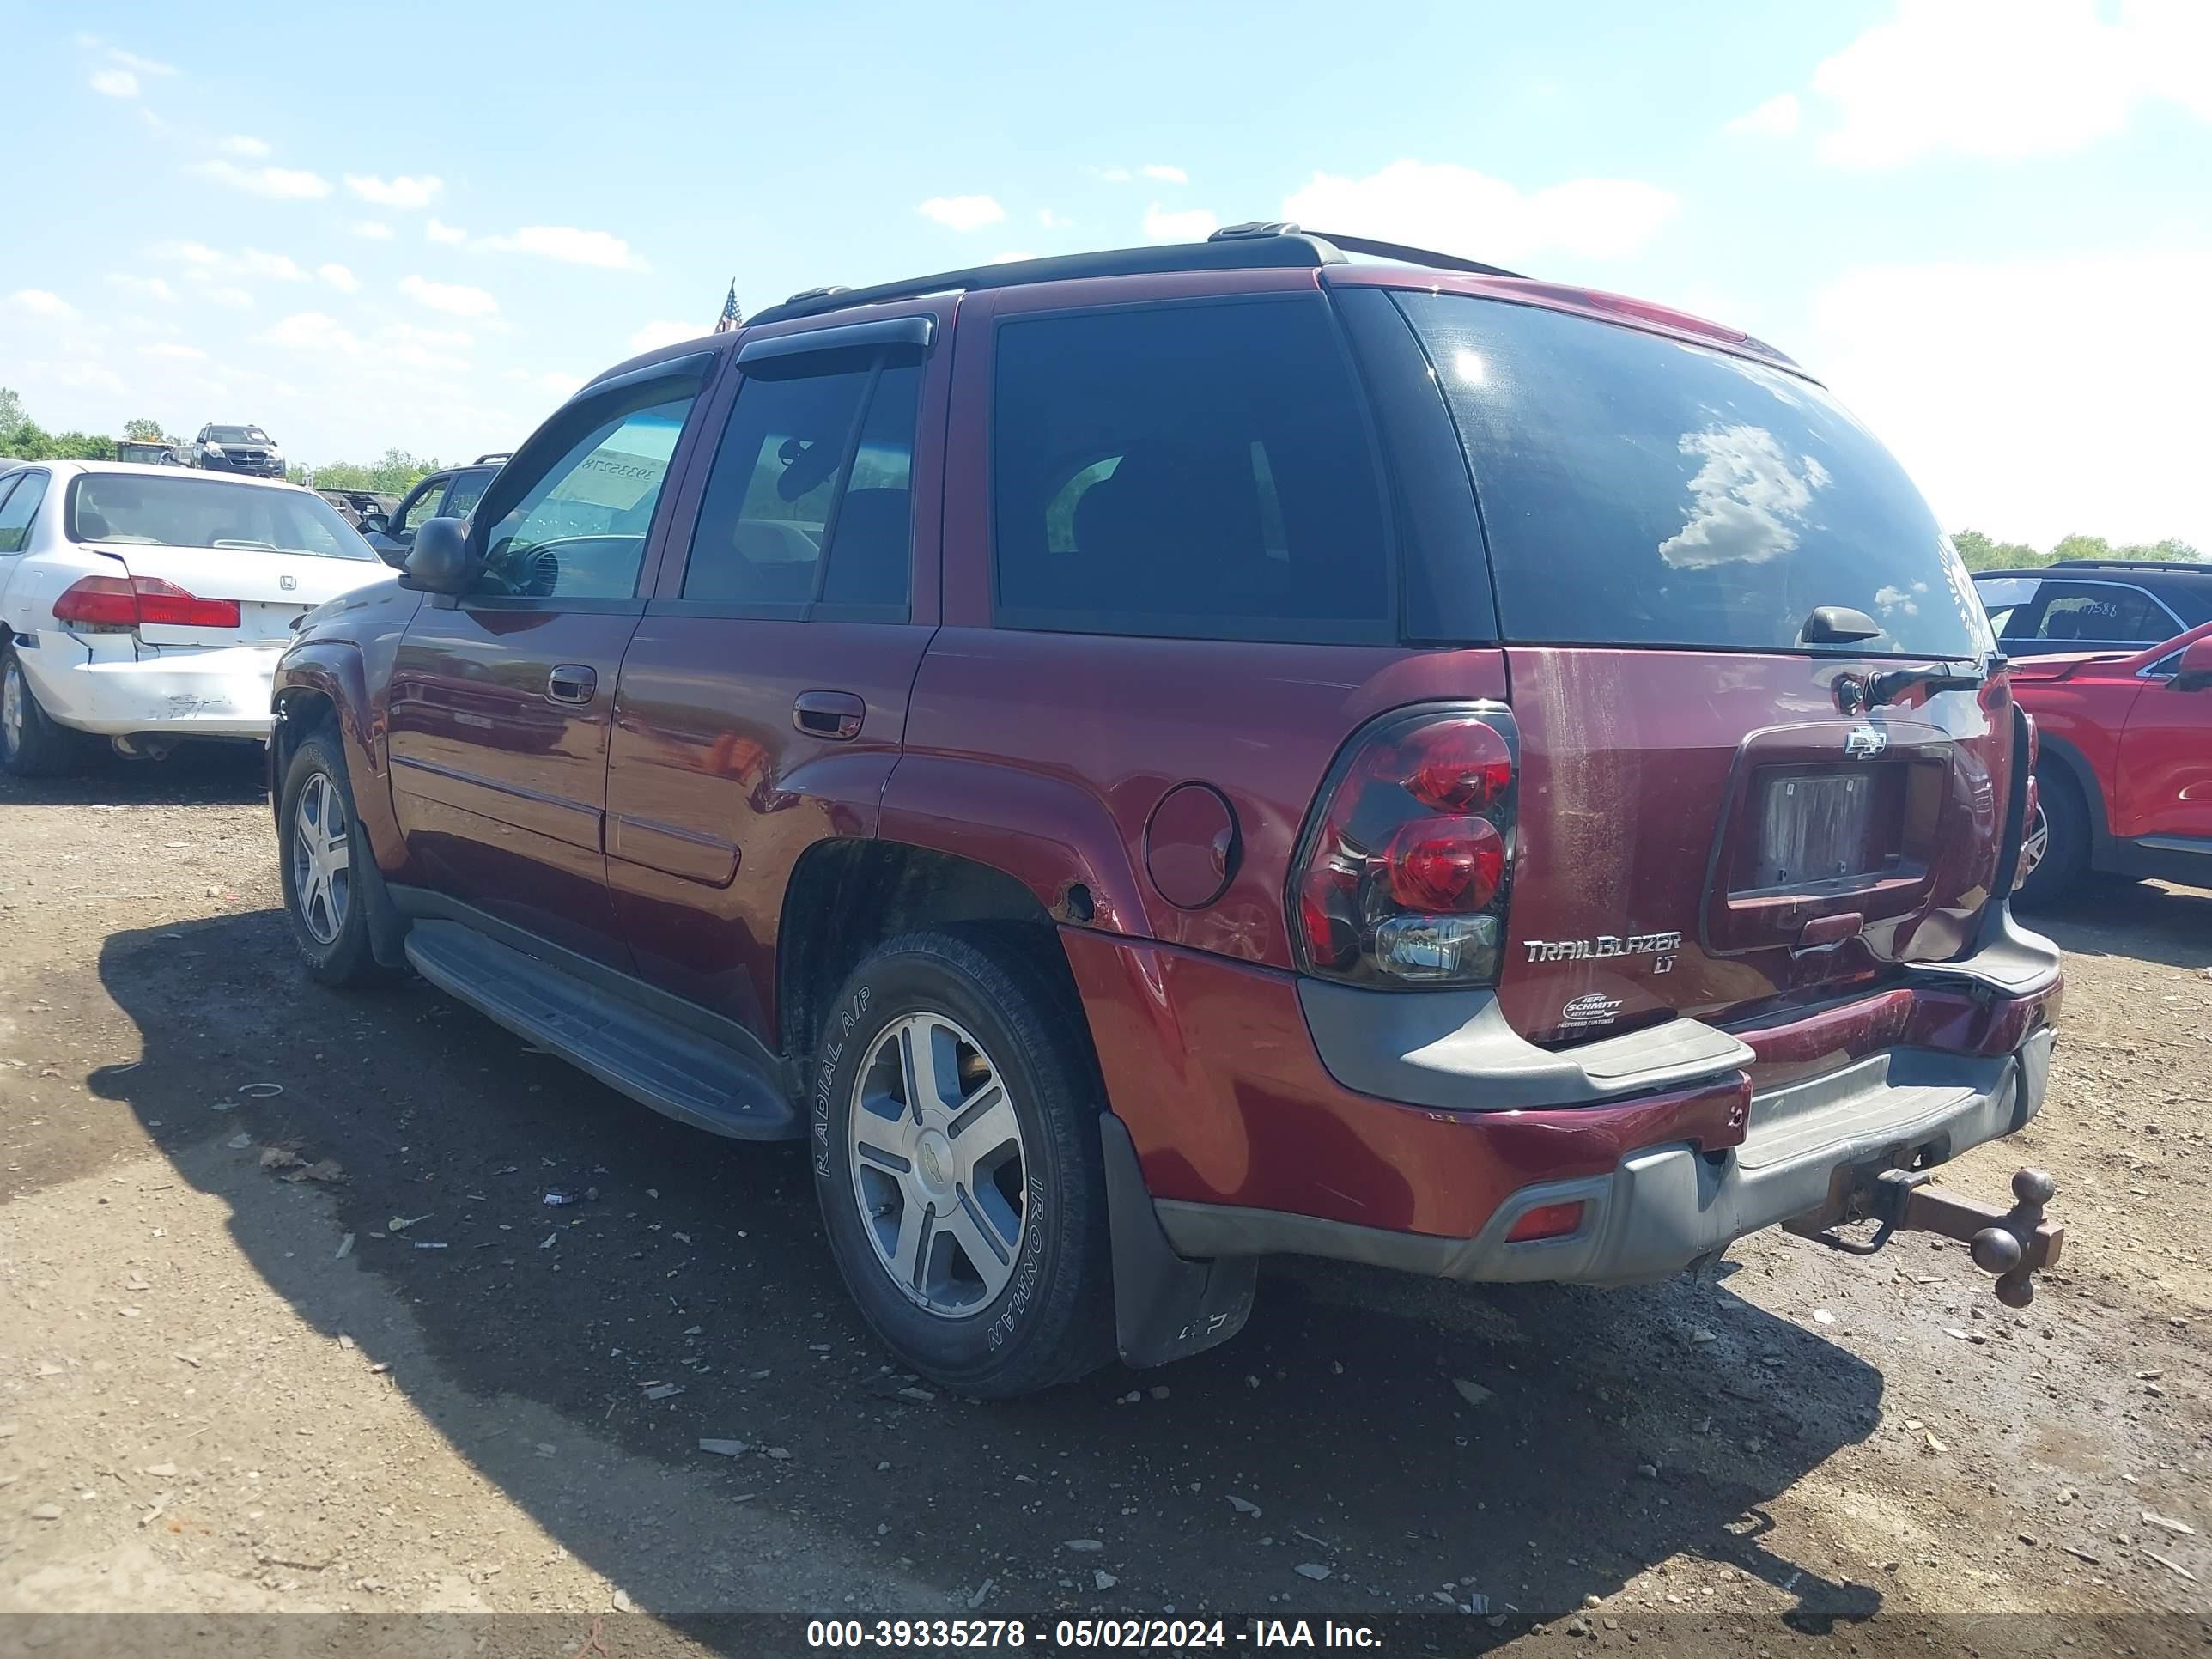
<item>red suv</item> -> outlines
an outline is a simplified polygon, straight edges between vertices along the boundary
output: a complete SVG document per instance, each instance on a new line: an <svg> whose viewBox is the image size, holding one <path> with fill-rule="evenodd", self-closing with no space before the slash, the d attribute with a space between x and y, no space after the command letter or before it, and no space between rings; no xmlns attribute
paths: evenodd
<svg viewBox="0 0 2212 1659"><path fill-rule="evenodd" d="M2040 900L2062 895L2092 871L2134 878L2157 877L2195 885L2212 884L2212 623L2142 650L2079 655L2046 654L2023 659L2011 667L2018 699L2038 724L2037 798L2029 817L2022 897Z"/></svg>
<svg viewBox="0 0 2212 1659"><path fill-rule="evenodd" d="M504 466L469 520L424 524L401 578L316 611L277 672L272 775L289 919L312 973L345 984L404 965L632 1098L722 1135L807 1141L830 1248L866 1319L914 1369L969 1394L1013 1395L1122 1358L1154 1364L1234 1334L1265 1254L1340 1256L1451 1279L1621 1284L1680 1273L1773 1222L1814 1230L1863 1213L1914 1226L1942 1207L1912 1173L2024 1125L2043 1102L2061 980L2054 948L2010 922L2031 740L1966 574L1897 463L1802 370L1759 342L1667 309L1392 246L1253 225L1193 245L1050 258L799 296L733 332L635 357L581 389ZM2027 1192L2009 1239L1975 1249L2021 1296L2048 1246Z"/></svg>

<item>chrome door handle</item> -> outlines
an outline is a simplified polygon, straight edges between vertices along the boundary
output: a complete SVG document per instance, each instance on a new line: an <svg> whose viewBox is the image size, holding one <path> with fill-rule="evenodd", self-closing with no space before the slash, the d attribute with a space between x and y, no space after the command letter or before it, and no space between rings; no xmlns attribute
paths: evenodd
<svg viewBox="0 0 2212 1659"><path fill-rule="evenodd" d="M815 690L801 693L794 702L793 722L797 729L810 735L836 740L850 740L860 732L866 707L860 696L841 691Z"/></svg>
<svg viewBox="0 0 2212 1659"><path fill-rule="evenodd" d="M546 695L550 700L569 704L589 704L596 695L596 671L588 665L564 664L554 666L549 676Z"/></svg>

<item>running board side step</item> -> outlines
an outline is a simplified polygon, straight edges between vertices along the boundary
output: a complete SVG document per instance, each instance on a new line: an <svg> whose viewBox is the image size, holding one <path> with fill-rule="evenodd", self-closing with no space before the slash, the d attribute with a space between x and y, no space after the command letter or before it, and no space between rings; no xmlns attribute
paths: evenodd
<svg viewBox="0 0 2212 1659"><path fill-rule="evenodd" d="M572 975L455 921L417 920L405 936L405 957L424 978L514 1033L564 1058L616 1091L682 1122L721 1135L746 1139L802 1139L805 1130L793 1103L758 1066L732 1049L616 996L582 984Z"/></svg>

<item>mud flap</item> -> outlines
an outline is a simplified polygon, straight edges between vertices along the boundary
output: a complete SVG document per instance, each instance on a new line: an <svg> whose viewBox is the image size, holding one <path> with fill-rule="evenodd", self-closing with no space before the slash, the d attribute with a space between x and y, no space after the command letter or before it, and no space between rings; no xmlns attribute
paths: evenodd
<svg viewBox="0 0 2212 1659"><path fill-rule="evenodd" d="M1235 1336L1245 1324L1254 1300L1257 1261L1249 1256L1194 1261L1176 1254L1159 1224L1128 1130L1118 1117L1104 1112L1100 1120L1106 1179L1119 1353L1125 1364L1139 1369L1159 1365L1201 1352Z"/></svg>

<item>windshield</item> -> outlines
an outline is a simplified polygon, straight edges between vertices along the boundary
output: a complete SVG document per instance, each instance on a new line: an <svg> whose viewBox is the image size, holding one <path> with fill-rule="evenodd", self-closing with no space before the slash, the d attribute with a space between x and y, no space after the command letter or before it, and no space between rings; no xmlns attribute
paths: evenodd
<svg viewBox="0 0 2212 1659"><path fill-rule="evenodd" d="M265 444L270 441L264 432L257 427L246 426L243 427L217 427L210 428L209 441L219 443L249 443Z"/></svg>
<svg viewBox="0 0 2212 1659"><path fill-rule="evenodd" d="M67 528L72 539L116 544L145 544L288 553L352 560L375 560L374 552L327 502L307 491L185 475L173 477L116 473L89 473L76 480L70 501Z"/></svg>
<svg viewBox="0 0 2212 1659"><path fill-rule="evenodd" d="M1991 631L1963 567L1918 491L1875 437L1822 389L1790 374L1720 351L1543 308L1460 295L1400 293L1396 300L1420 337L1459 428L1479 496L1502 630L1522 641L1797 651L1808 617L1820 606L1863 611L1881 632L1840 648L1849 653L1972 659L1995 649Z"/></svg>

